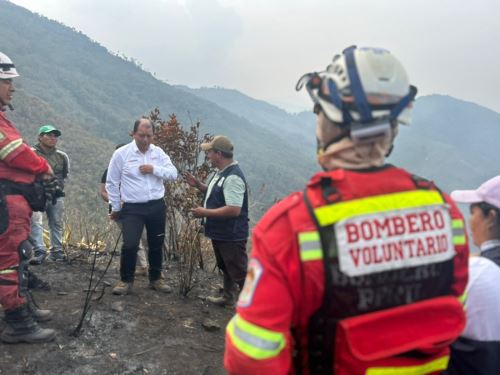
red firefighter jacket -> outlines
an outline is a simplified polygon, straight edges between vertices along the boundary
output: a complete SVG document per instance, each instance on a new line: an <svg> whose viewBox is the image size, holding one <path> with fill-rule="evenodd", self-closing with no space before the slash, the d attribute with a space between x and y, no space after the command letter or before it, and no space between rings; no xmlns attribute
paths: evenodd
<svg viewBox="0 0 500 375"><path fill-rule="evenodd" d="M16 182L25 183L32 183L35 179L36 175L47 172L49 167L46 160L36 155L28 145L24 143L19 133L10 121L6 118L5 113L0 111L0 179L5 179Z"/></svg>
<svg viewBox="0 0 500 375"><path fill-rule="evenodd" d="M386 166L373 171L355 171L339 170L315 174L308 185L308 196L320 222L336 225L340 268L342 272L334 278L333 285L346 285L345 273L356 277L357 283L353 289L347 289L345 309L377 314L383 305L404 306L422 300L421 289L431 287L428 281L440 283L443 277L425 268L426 264L450 264L447 298L455 302L464 292L467 280L468 247L462 215L449 197L436 190L419 190L410 173L392 166ZM295 374L293 354L300 348L301 369L303 374L310 373L307 364L308 326L312 316L323 304L325 274L316 226L304 202L303 193L294 193L271 208L254 228L247 278L237 306L237 312L226 328L226 344L224 364L230 374ZM382 317L382 327L372 324L360 338L348 338L373 347L358 350L367 353L384 347L384 334L388 332L404 332L409 337L416 333L415 342L427 336L411 325L412 313L408 313L405 324L396 323L387 325L387 318ZM428 329L428 335L438 341L457 337L463 328L463 313L453 315L456 319L446 321L447 307L437 309L423 300L424 312L429 312L428 321L434 316L437 322ZM385 270L400 268L400 276L409 278L410 284L390 284L378 289L364 288L363 282L376 275L383 275ZM418 367L419 362L412 362L414 373L437 373L446 368L448 357L433 356L431 362ZM326 176L343 199L331 205L326 204L319 185ZM405 344L406 337L401 335L393 340L400 348L413 349ZM375 370L372 374L399 373L405 372L389 372L395 369L387 366ZM405 273L410 266L423 265L418 274ZM390 206L389 216L377 217L386 206ZM342 338L337 334L337 349L342 347ZM439 331L448 330L450 335L441 337ZM394 366L404 366L405 362L395 361ZM391 243L391 238L399 239L399 245ZM362 213L360 222L356 217L356 213ZM391 317L391 322L402 322ZM350 243L360 245L349 248ZM453 305L450 311L457 312ZM361 221L368 216L368 222Z"/></svg>

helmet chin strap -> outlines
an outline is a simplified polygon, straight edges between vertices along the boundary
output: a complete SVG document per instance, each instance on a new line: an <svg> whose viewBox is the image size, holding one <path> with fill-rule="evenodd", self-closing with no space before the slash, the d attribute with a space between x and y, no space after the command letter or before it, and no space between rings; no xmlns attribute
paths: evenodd
<svg viewBox="0 0 500 375"><path fill-rule="evenodd" d="M5 111L5 107L7 107L12 111L14 111L14 107L9 103L8 104L6 103L0 98L0 109L1 111Z"/></svg>

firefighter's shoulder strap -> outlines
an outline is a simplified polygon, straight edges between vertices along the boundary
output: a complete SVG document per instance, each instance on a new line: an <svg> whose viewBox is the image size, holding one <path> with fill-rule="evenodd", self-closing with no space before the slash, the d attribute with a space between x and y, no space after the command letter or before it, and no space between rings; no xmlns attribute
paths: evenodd
<svg viewBox="0 0 500 375"><path fill-rule="evenodd" d="M329 269L330 259L337 257L337 246L335 238L335 227L330 226L322 227L319 223L315 214L314 209L308 196L308 189L306 188L303 194L304 201L319 234L323 256L324 280L325 280L323 301L321 306L313 315L310 320L308 330L309 341L308 346L308 366L311 374L331 374L333 366L333 358L335 338L335 333L337 321L328 317L331 310L333 291L333 284L332 275ZM328 177L323 177L320 181L320 187L323 199L328 204L332 204L341 200L341 195L335 188L332 183L332 179Z"/></svg>

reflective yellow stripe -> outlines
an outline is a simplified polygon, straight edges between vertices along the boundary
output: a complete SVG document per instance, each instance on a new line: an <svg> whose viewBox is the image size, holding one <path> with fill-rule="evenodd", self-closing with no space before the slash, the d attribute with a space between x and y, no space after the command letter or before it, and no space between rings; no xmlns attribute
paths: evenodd
<svg viewBox="0 0 500 375"><path fill-rule="evenodd" d="M452 219L453 240L453 244L456 245L463 245L466 243L466 239L464 225L464 221L461 219L454 219L453 221Z"/></svg>
<svg viewBox="0 0 500 375"><path fill-rule="evenodd" d="M319 232L315 231L312 231L308 232L303 232L299 233L299 243L310 242L316 241L320 241L320 237Z"/></svg>
<svg viewBox="0 0 500 375"><path fill-rule="evenodd" d="M446 369L448 365L449 360L449 356L445 356L422 365L415 366L395 367L381 367L369 368L366 373L366 375L422 375Z"/></svg>
<svg viewBox="0 0 500 375"><path fill-rule="evenodd" d="M5 274L17 273L19 265L17 264L8 268L2 269L0 269L0 275Z"/></svg>
<svg viewBox="0 0 500 375"><path fill-rule="evenodd" d="M466 309L465 303L467 299L468 295L468 291L467 290L459 297L458 298L459 302L463 305L464 305L464 309Z"/></svg>
<svg viewBox="0 0 500 375"><path fill-rule="evenodd" d="M464 228L464 221L461 219L453 219L452 222L452 228L455 229Z"/></svg>
<svg viewBox="0 0 500 375"><path fill-rule="evenodd" d="M300 255L301 261L304 262L323 259L323 256L321 247L320 234L316 231L312 231L310 232L305 232L299 233L298 238L299 236Z"/></svg>
<svg viewBox="0 0 500 375"><path fill-rule="evenodd" d="M320 207L314 210L320 225L323 226L331 225L343 219L355 216L375 213L398 209L404 209L431 205L442 204L443 200L439 192L435 191L419 190L415 190L363 198L349 201L336 203L329 205Z"/></svg>
<svg viewBox="0 0 500 375"><path fill-rule="evenodd" d="M21 146L23 143L22 139L18 139L13 141L12 141L5 146L1 149L0 150L0 160L4 160L9 154Z"/></svg>
<svg viewBox="0 0 500 375"><path fill-rule="evenodd" d="M226 330L234 346L241 352L249 357L257 360L261 360L271 358L277 356L285 346L285 337L283 333L267 330L242 319L237 313L229 323Z"/></svg>

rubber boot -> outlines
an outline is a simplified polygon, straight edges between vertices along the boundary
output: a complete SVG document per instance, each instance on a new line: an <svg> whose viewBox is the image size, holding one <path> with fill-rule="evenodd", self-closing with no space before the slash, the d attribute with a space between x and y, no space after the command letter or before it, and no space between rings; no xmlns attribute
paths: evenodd
<svg viewBox="0 0 500 375"><path fill-rule="evenodd" d="M50 290L50 285L46 282L42 280L38 277L30 270L28 274L28 288L30 289L47 291Z"/></svg>
<svg viewBox="0 0 500 375"><path fill-rule="evenodd" d="M28 304L26 303L17 308L9 311L5 311L4 321L8 324L4 330L0 335L0 340L6 343L19 343L23 342L28 343L39 343L50 342L55 338L56 334L54 330L41 328L34 320L28 308Z"/></svg>
<svg viewBox="0 0 500 375"><path fill-rule="evenodd" d="M53 316L53 312L51 310L45 309L40 309L39 305L36 302L31 292L27 293L28 308L33 318L36 322L46 322L51 320Z"/></svg>
<svg viewBox="0 0 500 375"><path fill-rule="evenodd" d="M228 274L224 273L223 292L221 296L209 297L206 298L206 301L219 306L226 307L224 306L233 307L235 304L237 299L236 296L237 296L236 285L232 279L230 278Z"/></svg>

